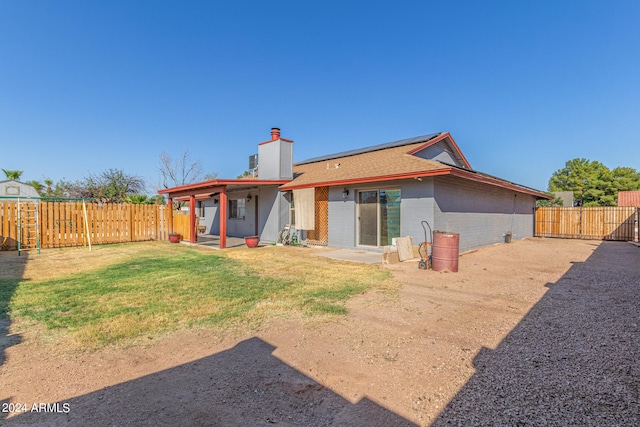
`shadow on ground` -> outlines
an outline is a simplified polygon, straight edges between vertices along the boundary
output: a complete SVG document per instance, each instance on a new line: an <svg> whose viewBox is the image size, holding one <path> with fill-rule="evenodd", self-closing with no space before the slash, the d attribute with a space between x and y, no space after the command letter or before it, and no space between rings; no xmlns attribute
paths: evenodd
<svg viewBox="0 0 640 427"><path fill-rule="evenodd" d="M548 284L549 290L540 301L494 350L484 348L474 359L476 372L438 417L432 426L457 425L640 425L640 317L640 249L630 244L618 242L602 242L585 262L574 264L562 278L553 284Z"/></svg>
<svg viewBox="0 0 640 427"><path fill-rule="evenodd" d="M9 305L14 293L23 277L24 272L28 259L28 253L22 253L20 257L16 251L0 253L0 367L6 362L6 349L21 342L21 336L10 333L10 329L11 321L9 315ZM0 410L0 420L6 418L6 413ZM0 399L0 406L7 402Z"/></svg>
<svg viewBox="0 0 640 427"><path fill-rule="evenodd" d="M409 421L365 398L353 404L273 356L274 347L258 338L251 338L226 351L150 375L51 405L48 412L28 412L5 420L5 426L28 425L101 426L106 425L168 426L265 426L269 425L294 426L413 426Z"/></svg>

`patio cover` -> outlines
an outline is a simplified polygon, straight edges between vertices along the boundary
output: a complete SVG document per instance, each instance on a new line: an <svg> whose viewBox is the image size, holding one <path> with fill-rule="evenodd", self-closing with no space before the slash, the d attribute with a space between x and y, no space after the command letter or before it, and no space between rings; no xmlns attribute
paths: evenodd
<svg viewBox="0 0 640 427"><path fill-rule="evenodd" d="M214 195L218 194L220 199L220 225L220 249L226 248L227 212L227 192L233 190L247 190L264 186L281 186L291 180L263 180L246 178L248 179L216 179L159 190L158 194L166 194L168 197L168 204L172 206L173 201L189 200L190 230L190 243L197 243L196 214L196 199L208 198ZM171 213L170 221L173 225L173 218Z"/></svg>

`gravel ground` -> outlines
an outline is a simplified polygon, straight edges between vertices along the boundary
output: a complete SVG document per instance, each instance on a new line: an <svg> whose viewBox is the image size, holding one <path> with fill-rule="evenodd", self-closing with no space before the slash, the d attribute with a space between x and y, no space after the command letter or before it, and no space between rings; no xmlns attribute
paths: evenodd
<svg viewBox="0 0 640 427"><path fill-rule="evenodd" d="M630 244L603 242L585 262L576 262L560 280L550 286L549 291L495 349L481 351L473 361L476 372L440 415L433 425L468 425L597 426L640 426L640 249Z"/></svg>
<svg viewBox="0 0 640 427"><path fill-rule="evenodd" d="M531 425L640 426L639 368L640 249L628 243L530 239L481 249L461 256L459 273L421 271L415 261L386 266L403 285L398 298L372 293L357 296L348 305L349 315L319 322L302 318L276 319L257 330L216 331L204 330L182 332L151 340L148 346L106 349L81 354L38 339L38 335L19 324L0 325L0 425L119 426L131 425L294 426ZM29 261L26 276L33 277L46 260L47 252ZM25 404L26 410L15 411L17 405ZM40 403L51 405L37 410Z"/></svg>

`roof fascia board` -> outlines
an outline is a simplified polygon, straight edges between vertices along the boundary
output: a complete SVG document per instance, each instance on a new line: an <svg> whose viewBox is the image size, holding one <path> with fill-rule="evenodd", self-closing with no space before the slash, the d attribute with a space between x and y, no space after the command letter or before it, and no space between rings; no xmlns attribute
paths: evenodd
<svg viewBox="0 0 640 427"><path fill-rule="evenodd" d="M540 198L551 199L551 197L545 194L535 190L526 188L513 183L473 172L454 168L448 168L432 171L413 172L406 174L398 174L379 177L371 177L355 179L342 180L319 182L291 186L281 187L280 190L285 191L326 186L334 186L349 185L405 179L414 179L426 177L449 175L511 190L521 193L531 195Z"/></svg>
<svg viewBox="0 0 640 427"><path fill-rule="evenodd" d="M441 141L448 138L451 146L455 150L462 160L466 168L471 169L471 166L452 137L449 132L446 132L441 135L433 139L418 147L411 150L406 153L412 155Z"/></svg>
<svg viewBox="0 0 640 427"><path fill-rule="evenodd" d="M493 177L459 169L451 169L451 175L470 180L495 186L515 191L520 193L527 194L537 197L551 200L551 197L539 191L525 187Z"/></svg>
<svg viewBox="0 0 640 427"><path fill-rule="evenodd" d="M196 194L195 197L196 200L201 200L208 199L212 197L212 193L208 193L204 194ZM182 195L184 196L180 196L172 197L173 201L185 201L189 200L191 195Z"/></svg>
<svg viewBox="0 0 640 427"><path fill-rule="evenodd" d="M199 196L203 199L202 194L208 194L219 193L227 190L225 185L220 186L204 187L196 189L188 189L168 192L164 192L171 198L177 198L193 196L197 197Z"/></svg>
<svg viewBox="0 0 640 427"><path fill-rule="evenodd" d="M351 179L310 183L293 186L281 187L280 191L286 191L309 188L328 186L338 186L387 181L405 179L412 179L426 177L445 175L449 174L451 171L450 167L449 169L443 169L409 173L403 174L398 174L382 176Z"/></svg>
<svg viewBox="0 0 640 427"><path fill-rule="evenodd" d="M468 161L451 135L447 132L447 135L454 148L459 154L463 160L465 165L469 169L473 169Z"/></svg>
<svg viewBox="0 0 640 427"><path fill-rule="evenodd" d="M218 187L225 187L229 185L284 185L292 180L262 180L258 179L254 180L244 179L224 179L220 180L216 179L216 180L207 181L158 190L158 194L174 194L186 192L189 194L202 193L204 190L209 191Z"/></svg>

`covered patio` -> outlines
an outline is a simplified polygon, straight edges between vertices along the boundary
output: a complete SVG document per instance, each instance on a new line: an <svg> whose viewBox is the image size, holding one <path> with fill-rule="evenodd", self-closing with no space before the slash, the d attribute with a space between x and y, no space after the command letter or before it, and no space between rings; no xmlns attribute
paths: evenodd
<svg viewBox="0 0 640 427"><path fill-rule="evenodd" d="M194 244L204 240L207 246L216 246L221 249L238 245L244 245L244 239L237 236L233 237L227 236L227 226L229 218L228 199L229 193L257 190L270 187L276 189L291 180L270 180L246 178L247 179L217 179L159 190L158 194L167 194L169 207L175 202L182 201L189 201L189 242ZM215 235L198 234L196 209L198 200L215 198L219 210L218 221L219 234ZM258 211L256 203L255 214L257 225ZM173 228L173 210L171 210L171 216L170 220ZM256 235L260 232L256 224Z"/></svg>

